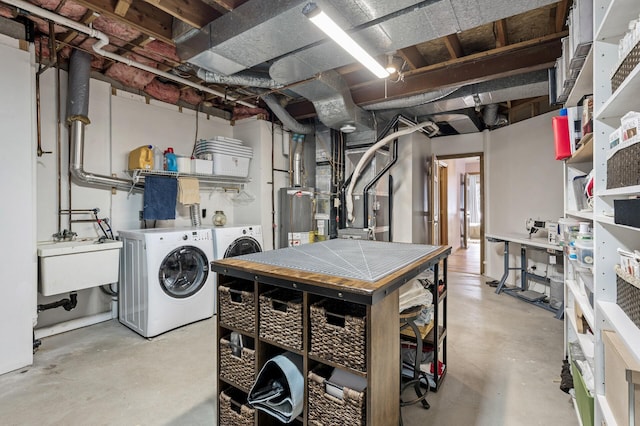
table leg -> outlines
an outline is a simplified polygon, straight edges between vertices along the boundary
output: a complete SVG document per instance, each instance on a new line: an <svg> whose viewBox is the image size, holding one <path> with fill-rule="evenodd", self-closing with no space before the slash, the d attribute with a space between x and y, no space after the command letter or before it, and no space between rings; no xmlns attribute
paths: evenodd
<svg viewBox="0 0 640 426"><path fill-rule="evenodd" d="M508 276L509 272L509 243L508 241L504 241L504 249L503 253L504 261L504 270L503 275L500 280L497 288L495 292L496 294L500 294Z"/></svg>

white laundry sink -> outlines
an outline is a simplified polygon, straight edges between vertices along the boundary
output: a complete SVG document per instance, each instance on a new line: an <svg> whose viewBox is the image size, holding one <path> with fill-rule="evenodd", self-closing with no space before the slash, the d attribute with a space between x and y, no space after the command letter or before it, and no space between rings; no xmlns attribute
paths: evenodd
<svg viewBox="0 0 640 426"><path fill-rule="evenodd" d="M123 245L122 241L109 240L99 243L97 239L73 240L71 241L38 243L37 250L39 259L38 276L38 291L45 296L54 295L112 283L118 281L120 250Z"/></svg>

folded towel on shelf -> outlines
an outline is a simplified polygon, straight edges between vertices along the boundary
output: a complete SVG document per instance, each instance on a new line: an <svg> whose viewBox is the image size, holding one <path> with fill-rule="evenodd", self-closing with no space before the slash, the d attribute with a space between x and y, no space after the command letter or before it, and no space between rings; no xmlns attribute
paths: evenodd
<svg viewBox="0 0 640 426"><path fill-rule="evenodd" d="M178 193L178 201L182 204L186 205L195 204L199 204L200 202L199 180L197 178L189 177L178 177L178 184L179 188Z"/></svg>
<svg viewBox="0 0 640 426"><path fill-rule="evenodd" d="M143 220L170 220L175 219L176 211L177 183L176 178L161 176L145 176L143 212Z"/></svg>
<svg viewBox="0 0 640 426"><path fill-rule="evenodd" d="M424 305L425 306L431 305L433 301L433 295L421 285L418 280L412 280L412 281L403 285L399 291L399 311L401 312L411 307Z"/></svg>
<svg viewBox="0 0 640 426"><path fill-rule="evenodd" d="M302 374L302 356L286 352L268 360L258 374L256 380L249 393L247 401L257 409L265 412L285 423L289 423L302 413L304 402L304 378Z"/></svg>

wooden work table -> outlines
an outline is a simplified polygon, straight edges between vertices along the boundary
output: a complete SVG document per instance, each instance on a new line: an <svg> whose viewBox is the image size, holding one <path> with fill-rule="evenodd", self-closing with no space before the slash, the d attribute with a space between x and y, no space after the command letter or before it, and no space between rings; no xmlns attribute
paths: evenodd
<svg viewBox="0 0 640 426"><path fill-rule="evenodd" d="M256 373L273 354L287 349L303 356L303 376L319 365L344 368L343 366L310 354L310 306L324 298L360 305L366 307L366 371L347 370L366 378L366 425L385 425L398 424L399 416L400 362L400 324L398 308L399 287L427 269L433 268L436 276L442 276L446 284L446 260L452 249L447 246L434 246L354 240L330 240L324 242L212 261L212 270L218 273L217 286L241 282L247 288L252 288L256 327L251 334L242 330L255 344L255 362L254 369ZM276 287L302 292L302 350L281 345L275 341L262 339L258 332L260 321L259 296ZM237 329L233 324L224 323L221 318L219 301L217 320L219 338ZM308 385L305 379L305 401L303 413L292 424L308 425L308 409L307 405ZM262 412L256 411L255 424L279 424L275 419ZM247 392L246 387L237 386L234 381L220 378L218 382L218 392L230 386ZM220 360L217 364L217 377L220 377ZM218 360L221 354L218 345Z"/></svg>

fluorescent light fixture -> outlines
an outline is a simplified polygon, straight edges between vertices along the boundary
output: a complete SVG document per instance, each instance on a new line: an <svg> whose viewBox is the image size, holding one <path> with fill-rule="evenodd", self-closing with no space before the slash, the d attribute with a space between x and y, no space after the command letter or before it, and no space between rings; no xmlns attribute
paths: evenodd
<svg viewBox="0 0 640 426"><path fill-rule="evenodd" d="M313 23L327 35L331 38L341 47L379 78L384 78L389 77L389 72L381 65L359 45L313 2L307 4L303 10L303 14Z"/></svg>

